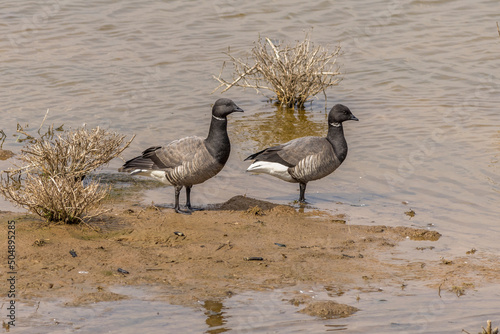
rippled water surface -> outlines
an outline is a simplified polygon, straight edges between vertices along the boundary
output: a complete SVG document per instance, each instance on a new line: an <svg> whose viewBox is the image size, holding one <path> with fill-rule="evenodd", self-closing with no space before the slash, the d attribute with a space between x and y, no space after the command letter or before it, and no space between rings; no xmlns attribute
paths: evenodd
<svg viewBox="0 0 500 334"><path fill-rule="evenodd" d="M64 124L66 128L82 125L101 126L137 137L124 155L129 159L145 148L188 135L205 136L208 130L211 105L221 94L210 94L218 86L212 76L219 73L228 47L239 56L250 50L260 34L275 40L299 41L310 28L313 43L333 48L339 43L344 51L338 61L344 74L342 84L327 91L329 109L335 102L347 105L361 122L347 122L344 127L349 149L347 160L333 175L308 185L307 194L312 207L348 213L349 223L429 226L445 235L440 242L454 255L474 247L490 253L500 253L500 163L500 39L495 22L499 21L500 3L495 0L473 0L319 1L153 1L67 0L17 1L7 0L0 3L0 58L2 65L0 80L1 128L9 135L2 148L17 152L22 146L11 137L18 122L37 128L49 108L47 123ZM193 189L193 203L204 205L223 201L238 194L289 204L298 197L298 187L270 177L244 174L246 156L268 145L311 134L323 135L326 131L325 101L322 96L308 104L304 113L281 111L253 91L234 88L222 95L233 99L246 113L230 116L229 130L232 141L232 154L225 169L216 177ZM173 202L173 189L147 191L145 201L167 204ZM105 171L115 171L122 163L116 159ZM417 213L410 221L404 214L410 207ZM275 322L276 328L286 328L285 318ZM446 317L458 322L460 314L448 313ZM12 209L11 204L1 201L0 210ZM0 161L0 170L10 166L8 161ZM424 294L420 302L427 302Z"/></svg>

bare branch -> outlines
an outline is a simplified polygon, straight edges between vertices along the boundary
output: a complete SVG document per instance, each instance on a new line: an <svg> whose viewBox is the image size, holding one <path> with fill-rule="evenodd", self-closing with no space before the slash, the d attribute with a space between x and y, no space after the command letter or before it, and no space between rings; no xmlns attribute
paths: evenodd
<svg viewBox="0 0 500 334"><path fill-rule="evenodd" d="M228 86L223 90L220 92L223 93L235 85L242 79L246 76L249 75L251 75L254 70L256 69L257 65L254 65L249 69L244 72L238 76L238 78L233 81L234 82L229 83L219 77L213 77L217 80L222 84ZM220 86L216 89L217 90Z"/></svg>
<svg viewBox="0 0 500 334"><path fill-rule="evenodd" d="M274 45L269 38L266 37L266 40L269 44L273 50L276 58L279 62L280 59L279 53L278 51Z"/></svg>

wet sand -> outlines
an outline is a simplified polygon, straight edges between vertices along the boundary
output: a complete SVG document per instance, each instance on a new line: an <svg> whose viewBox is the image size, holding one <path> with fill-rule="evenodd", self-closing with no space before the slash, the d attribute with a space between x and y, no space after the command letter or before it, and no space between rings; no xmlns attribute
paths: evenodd
<svg viewBox="0 0 500 334"><path fill-rule="evenodd" d="M63 300L68 306L77 306L95 302L118 300L126 297L109 291L109 287L125 285L146 286L158 288L158 299L181 305L195 305L199 300L220 299L249 290L266 290L303 284L314 285L327 285L339 291L359 288L369 282L376 286L403 285L415 280L423 282L438 293L446 291L459 294L479 286L500 281L500 268L498 260L483 257L471 252L459 258L430 261L399 262L387 260L387 254L405 239L423 240L426 247L416 247L414 252L433 252L428 241L439 242L440 234L436 231L407 227L367 226L357 225L342 214L334 215L314 210L303 212L294 208L237 196L227 202L203 211L194 212L191 216L176 214L171 208L146 207L132 201L122 201L106 204L110 212L84 225L49 225L37 217L16 213L0 212L2 235L6 235L7 221L16 221L17 281L18 300L33 301L47 298ZM318 316L337 313L312 305L307 309L318 310ZM6 251L0 257L2 271L7 271ZM310 304L310 299L291 301L299 304ZM6 284L3 280L0 287L5 291Z"/></svg>

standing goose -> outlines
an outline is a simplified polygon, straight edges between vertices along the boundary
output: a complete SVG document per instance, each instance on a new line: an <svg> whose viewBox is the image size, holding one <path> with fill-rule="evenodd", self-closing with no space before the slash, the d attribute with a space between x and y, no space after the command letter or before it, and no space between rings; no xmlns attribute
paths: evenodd
<svg viewBox="0 0 500 334"><path fill-rule="evenodd" d="M281 145L268 148L249 156L244 160L255 160L247 169L248 172L268 174L289 182L299 183L300 187L300 191L299 202L305 202L305 191L307 182L325 177L337 169L345 159L348 151L347 145L343 131L342 122L349 120L358 120L345 105L337 104L330 110L328 118L328 133L326 137L315 137L311 136L298 138Z"/></svg>
<svg viewBox="0 0 500 334"><path fill-rule="evenodd" d="M132 175L148 176L167 184L175 187L175 203L174 208L177 213L191 213L190 191L193 185L202 183L219 173L224 166L230 154L230 143L227 131L227 115L236 112L244 112L231 99L221 98L216 101L212 109L212 117L209 132L206 139L195 136L187 137L173 141L165 146L154 146L143 151L141 156L136 157L126 162L118 171L123 172L128 172ZM189 211L181 211L179 205L179 196L182 186L186 187L186 206Z"/></svg>

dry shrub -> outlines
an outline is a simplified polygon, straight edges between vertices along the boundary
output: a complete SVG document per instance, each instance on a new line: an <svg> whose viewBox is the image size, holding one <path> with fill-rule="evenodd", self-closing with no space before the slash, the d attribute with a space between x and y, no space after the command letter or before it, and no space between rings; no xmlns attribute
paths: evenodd
<svg viewBox="0 0 500 334"><path fill-rule="evenodd" d="M78 129L64 132L58 135L52 134L48 136L43 135L38 138L30 137L26 145L18 156L19 160L23 162L22 166L16 165L17 169L6 171L0 176L0 193L8 200L50 221L59 221L67 223L75 223L89 217L95 216L103 212L100 205L109 192L109 187L101 186L97 180L92 179L84 185L82 180L93 171L107 163L118 155L129 146L133 138L124 144L125 136L109 132L98 127L90 130L84 127ZM22 129L17 131L23 133Z"/></svg>
<svg viewBox="0 0 500 334"><path fill-rule="evenodd" d="M499 331L498 327L497 327L493 329L492 328L491 320L487 320L487 327L486 329L482 326L481 325L482 331L477 334L498 334L499 332ZM469 334L470 334L469 332L463 329L462 328L462 332Z"/></svg>
<svg viewBox="0 0 500 334"><path fill-rule="evenodd" d="M323 92L326 101L326 89L341 82L339 68L336 64L336 60L340 53L340 46L338 45L332 52L320 46L314 47L306 34L305 41L297 42L294 46L288 45L275 44L267 37L265 41L259 38L246 61L231 55L229 49L227 53L234 67L232 82L222 78L225 62L218 76L213 76L220 84L213 92L224 86L222 93L235 86L247 88L253 88L259 91L263 89L276 93L275 97L280 105L303 108L305 102L311 97Z"/></svg>

